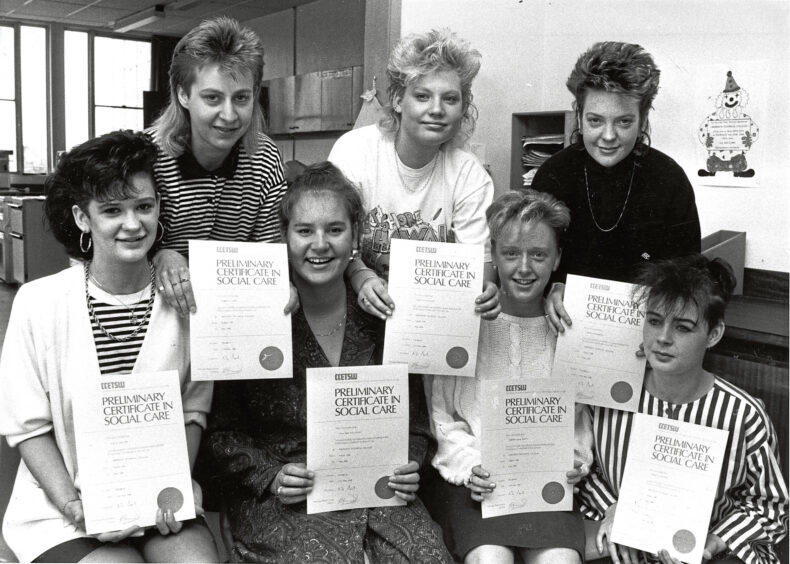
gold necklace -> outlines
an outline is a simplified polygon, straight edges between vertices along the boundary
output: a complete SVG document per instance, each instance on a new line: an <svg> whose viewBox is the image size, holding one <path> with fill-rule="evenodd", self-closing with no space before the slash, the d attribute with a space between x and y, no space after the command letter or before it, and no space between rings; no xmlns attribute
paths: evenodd
<svg viewBox="0 0 790 564"><path fill-rule="evenodd" d="M345 311L342 317L332 330L326 333L320 333L313 331L313 334L318 337L329 337L335 334L343 325L346 319L347 315Z"/></svg>
<svg viewBox="0 0 790 564"><path fill-rule="evenodd" d="M113 293L99 282L93 274L89 272L89 279L99 288L114 299L117 303L125 308L129 313L129 319L131 324L137 324L138 320L134 310L135 306L141 301L143 292L145 291L148 286L147 284L144 288L137 293L136 298L132 300L132 305L131 307L118 298L116 294Z"/></svg>
<svg viewBox="0 0 790 564"><path fill-rule="evenodd" d="M136 323L132 323L135 327L132 333L125 337L119 337L109 332L102 324L95 312L91 302L89 290L90 262L85 262L84 268L85 276L85 294L87 307L91 318L96 325L106 337L115 342L125 342L130 340L136 336L142 329L150 317L155 297L155 276L153 264L149 263L150 273L150 297L145 311L140 321ZM111 295L117 299L112 293Z"/></svg>
<svg viewBox="0 0 790 564"><path fill-rule="evenodd" d="M621 221L629 199L635 174L635 169L636 163L634 162L626 198L618 218L613 226L606 229L600 226L595 217L592 206L589 187L586 165L584 167L585 185L588 204L593 221L596 227L601 231L606 233L615 229Z"/></svg>
<svg viewBox="0 0 790 564"><path fill-rule="evenodd" d="M412 188L408 185L402 174L401 168L406 166L401 160L397 152L396 146L397 138L393 142L393 152L395 160L396 170L402 186L408 191L412 193L416 193L422 191L425 187L429 185L435 171L438 160L439 152L435 154L431 161L432 164L429 172L427 176L423 176L421 181L416 187Z"/></svg>

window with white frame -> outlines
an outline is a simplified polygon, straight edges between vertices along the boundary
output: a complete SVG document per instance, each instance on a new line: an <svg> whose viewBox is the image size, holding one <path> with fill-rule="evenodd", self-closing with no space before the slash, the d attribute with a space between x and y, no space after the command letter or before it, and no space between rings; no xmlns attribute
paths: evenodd
<svg viewBox="0 0 790 564"><path fill-rule="evenodd" d="M9 170L13 172L39 173L47 172L49 166L47 105L47 33L44 27L23 25L11 26L2 25L0 29L0 121L0 149L14 151L9 157Z"/></svg>
<svg viewBox="0 0 790 564"><path fill-rule="evenodd" d="M127 129L140 130L144 127L143 108L143 92L150 89L151 63L151 47L149 41L119 39L107 37L96 37L94 45L94 118L95 122L94 133L98 135L118 129Z"/></svg>
<svg viewBox="0 0 790 564"><path fill-rule="evenodd" d="M120 128L138 130L143 128L143 92L150 89L151 57L151 43L146 40L100 36L90 31L64 30L63 53L54 54L53 65L64 65L64 97L65 147L68 149L92 137ZM17 24L0 24L0 150L10 150L9 171L20 173L47 173L51 168L52 130L48 96L51 91L48 55L49 27Z"/></svg>
<svg viewBox="0 0 790 564"><path fill-rule="evenodd" d="M3 77L0 81L0 150L14 151L9 157L9 170L16 171L17 150L16 113L16 95L15 58L15 28L8 26L0 26L0 77Z"/></svg>

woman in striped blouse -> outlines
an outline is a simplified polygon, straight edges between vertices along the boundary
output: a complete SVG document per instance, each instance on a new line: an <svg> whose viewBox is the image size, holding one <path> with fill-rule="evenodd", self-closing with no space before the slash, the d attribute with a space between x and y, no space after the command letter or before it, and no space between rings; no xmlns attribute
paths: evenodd
<svg viewBox="0 0 790 564"><path fill-rule="evenodd" d="M774 546L786 534L788 514L788 491L779 465L777 437L761 401L703 368L704 353L720 340L724 332L724 311L736 282L728 264L718 260L710 261L701 255L692 256L646 264L637 282L646 288L641 297L647 306L643 345L649 363L638 412L727 430L729 437L705 546L704 559L723 558L731 562L762 563L779 562ZM664 549L656 555L640 554L631 548L611 543L610 535L626 459L633 414L608 408L593 407L593 425L596 466L580 490L582 510L589 518L599 520L588 532L588 558L593 538L599 555L609 551L614 562L635 563L643 556L649 561L676 562Z"/></svg>
<svg viewBox="0 0 790 564"><path fill-rule="evenodd" d="M47 185L46 215L54 235L81 264L24 285L15 298L0 359L0 431L12 446L18 446L22 458L3 525L4 537L21 562L143 562L218 562L212 535L202 520L176 522L172 510L156 512L156 527L146 531L134 525L125 530L90 536L86 534L76 453L72 400L84 381L98 381L107 374L176 370L179 375L189 460L194 461L211 402L212 383L189 381L188 322L173 311L155 291L154 272L149 255L158 233L159 200L152 177L157 148L145 135L121 130L87 141L63 156ZM200 489L193 481L197 514L202 513Z"/></svg>
<svg viewBox="0 0 790 564"><path fill-rule="evenodd" d="M230 18L224 16L204 21L185 35L176 45L170 68L170 103L148 132L160 147L155 169L155 177L161 196L161 218L164 228L164 237L154 261L160 291L168 302L183 315L196 310L187 261L189 239L279 242L278 208L286 187L280 153L273 141L263 134L263 112L258 101L263 73L263 48L257 34Z"/></svg>

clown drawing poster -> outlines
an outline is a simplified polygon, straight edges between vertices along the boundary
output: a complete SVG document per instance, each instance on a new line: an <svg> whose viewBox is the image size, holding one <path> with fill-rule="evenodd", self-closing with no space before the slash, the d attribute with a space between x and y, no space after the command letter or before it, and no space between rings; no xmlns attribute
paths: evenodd
<svg viewBox="0 0 790 564"><path fill-rule="evenodd" d="M762 138L770 122L765 111L768 78L767 65L760 61L715 64L695 69L695 125L694 138L696 150L693 176L698 184L717 186L750 187L759 186L764 167L765 154L769 150Z"/></svg>

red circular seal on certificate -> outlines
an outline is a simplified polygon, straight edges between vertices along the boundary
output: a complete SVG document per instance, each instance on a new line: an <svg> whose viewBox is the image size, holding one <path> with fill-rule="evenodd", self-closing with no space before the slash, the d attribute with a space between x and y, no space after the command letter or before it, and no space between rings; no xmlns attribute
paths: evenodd
<svg viewBox="0 0 790 564"><path fill-rule="evenodd" d="M558 504L565 496L565 491L563 486L557 482L549 482L542 488L542 497L545 502L551 504Z"/></svg>
<svg viewBox="0 0 790 564"><path fill-rule="evenodd" d="M696 547L696 539L694 535L691 531L685 529L681 529L673 534L672 542L675 549L682 553L689 553Z"/></svg>
<svg viewBox="0 0 790 564"><path fill-rule="evenodd" d="M175 513L182 508L184 501L183 495L178 488L172 487L167 487L160 491L157 497L157 506L164 512L169 510Z"/></svg>
<svg viewBox="0 0 790 564"><path fill-rule="evenodd" d="M277 347L273 346L269 346L264 348L259 355L259 361L262 367L267 370L272 371L279 369L282 365L284 361L284 356L281 350Z"/></svg>
<svg viewBox="0 0 790 564"><path fill-rule="evenodd" d="M614 383L610 390L610 393L613 400L619 403L627 403L633 396L633 389L631 385L624 381Z"/></svg>
<svg viewBox="0 0 790 564"><path fill-rule="evenodd" d="M449 349L446 355L446 363L452 368L459 369L465 366L469 360L469 354L463 347L457 346Z"/></svg>
<svg viewBox="0 0 790 564"><path fill-rule="evenodd" d="M383 476L377 480L374 489L376 495L382 499L390 499L395 495L395 491L391 488L390 488L388 484L390 480L389 476Z"/></svg>

